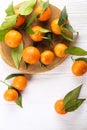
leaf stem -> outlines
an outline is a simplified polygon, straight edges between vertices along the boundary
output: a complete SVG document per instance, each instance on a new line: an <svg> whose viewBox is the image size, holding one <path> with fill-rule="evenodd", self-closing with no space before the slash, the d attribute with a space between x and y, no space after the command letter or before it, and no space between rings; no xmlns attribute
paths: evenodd
<svg viewBox="0 0 87 130"><path fill-rule="evenodd" d="M7 86L10 86L4 81L0 80L0 82L1 82Z"/></svg>
<svg viewBox="0 0 87 130"><path fill-rule="evenodd" d="M75 62L75 59L71 56L72 61Z"/></svg>

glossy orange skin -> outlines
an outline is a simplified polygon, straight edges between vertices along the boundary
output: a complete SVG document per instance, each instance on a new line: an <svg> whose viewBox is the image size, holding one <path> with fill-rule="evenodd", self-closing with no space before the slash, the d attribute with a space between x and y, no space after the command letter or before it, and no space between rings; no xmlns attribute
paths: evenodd
<svg viewBox="0 0 87 130"><path fill-rule="evenodd" d="M19 27L23 25L26 19L26 17L21 15L18 15L17 21L16 22L16 26Z"/></svg>
<svg viewBox="0 0 87 130"><path fill-rule="evenodd" d="M36 47L30 46L26 48L23 50L23 59L26 63L33 64L37 63L39 61L40 57L40 52Z"/></svg>
<svg viewBox="0 0 87 130"><path fill-rule="evenodd" d="M36 33L32 34L29 35L32 40L36 42L39 42L43 40L44 33L43 33L39 31L43 28L39 26L34 26L33 28L32 26L32 30Z"/></svg>
<svg viewBox="0 0 87 130"><path fill-rule="evenodd" d="M45 50L45 51L41 53L41 62L46 65L48 65L52 63L54 59L54 53L53 52L49 50Z"/></svg>
<svg viewBox="0 0 87 130"><path fill-rule="evenodd" d="M9 89L5 91L4 95L4 99L8 101L15 101L18 97L18 92L14 89Z"/></svg>
<svg viewBox="0 0 87 130"><path fill-rule="evenodd" d="M57 35L61 35L60 28L58 24L58 19L54 19L51 23L51 29L53 33Z"/></svg>
<svg viewBox="0 0 87 130"><path fill-rule="evenodd" d="M56 56L62 58L66 56L67 54L63 51L65 51L66 48L67 50L67 46L65 44L59 43L57 44L56 44L54 48L54 52Z"/></svg>
<svg viewBox="0 0 87 130"><path fill-rule="evenodd" d="M36 8L34 12L36 13L34 14L40 14L39 18L37 19L40 21L47 21L51 16L51 12L50 7L47 7L45 11L43 11L43 10L40 6Z"/></svg>
<svg viewBox="0 0 87 130"><path fill-rule="evenodd" d="M80 61L75 61L72 66L72 73L77 76L81 76L87 72L87 63L85 61L79 60Z"/></svg>
<svg viewBox="0 0 87 130"><path fill-rule="evenodd" d="M55 110L58 114L66 114L67 113L64 108L64 106L63 99L59 99L61 100L57 100L54 106Z"/></svg>
<svg viewBox="0 0 87 130"><path fill-rule="evenodd" d="M10 47L13 48L15 48L19 46L22 40L22 34L19 32L15 30L10 30L10 31L6 33L5 38L5 44Z"/></svg>
<svg viewBox="0 0 87 130"><path fill-rule="evenodd" d="M25 76L18 76L14 78L12 84L12 86L18 90L20 90L20 91L25 89L25 88L27 84L27 80Z"/></svg>

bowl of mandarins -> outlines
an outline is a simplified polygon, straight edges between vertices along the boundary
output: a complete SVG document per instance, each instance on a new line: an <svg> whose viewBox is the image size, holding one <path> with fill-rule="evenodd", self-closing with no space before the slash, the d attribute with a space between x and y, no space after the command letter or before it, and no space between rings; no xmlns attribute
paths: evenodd
<svg viewBox="0 0 87 130"><path fill-rule="evenodd" d="M68 55L64 52L70 45L71 47L73 40L74 42L73 35L73 29L68 19L68 15L65 6L62 11L58 8L49 3L49 0L45 1L45 2L41 0L27 0L15 6L14 7L13 2L9 5L5 11L6 12L6 16L0 27L0 53L5 62L11 66L23 72L24 73L31 74L49 71L50 70L54 68L60 64L65 60Z"/></svg>

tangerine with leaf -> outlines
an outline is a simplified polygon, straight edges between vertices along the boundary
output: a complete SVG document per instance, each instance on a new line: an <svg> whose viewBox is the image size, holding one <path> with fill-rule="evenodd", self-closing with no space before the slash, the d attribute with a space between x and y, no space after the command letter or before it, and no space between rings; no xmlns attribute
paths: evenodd
<svg viewBox="0 0 87 130"><path fill-rule="evenodd" d="M60 25L59 27L58 23L58 19L54 19L51 23L51 29L53 33L57 35L61 35Z"/></svg>
<svg viewBox="0 0 87 130"><path fill-rule="evenodd" d="M36 12L34 13L38 15L38 20L41 21L47 21L51 16L51 11L50 7L47 7L43 12L43 8L40 6L36 8L34 12Z"/></svg>
<svg viewBox="0 0 87 130"><path fill-rule="evenodd" d="M29 35L32 40L36 42L39 42L43 40L44 33L40 31L43 29L41 26L34 26L31 28L34 33Z"/></svg>
<svg viewBox="0 0 87 130"><path fill-rule="evenodd" d="M18 97L18 92L14 89L9 89L5 91L4 95L4 99L8 101L15 101Z"/></svg>
<svg viewBox="0 0 87 130"><path fill-rule="evenodd" d="M61 58L66 56L67 54L65 52L66 49L68 48L67 45L66 45L63 43L60 43L56 44L54 48L54 52L56 56Z"/></svg>
<svg viewBox="0 0 87 130"><path fill-rule="evenodd" d="M62 114L63 115L69 112L72 112L78 109L85 100L86 99L83 99L79 98L80 90L81 92L82 85L79 86L72 90L68 93L67 93L63 99L60 99L55 102L54 107L55 111L59 114Z"/></svg>

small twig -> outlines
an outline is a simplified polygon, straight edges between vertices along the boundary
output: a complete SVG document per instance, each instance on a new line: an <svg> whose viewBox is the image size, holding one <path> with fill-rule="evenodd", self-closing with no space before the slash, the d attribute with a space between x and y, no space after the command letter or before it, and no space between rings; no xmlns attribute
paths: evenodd
<svg viewBox="0 0 87 130"><path fill-rule="evenodd" d="M0 82L1 82L7 86L11 86L9 85L4 81L0 80Z"/></svg>

